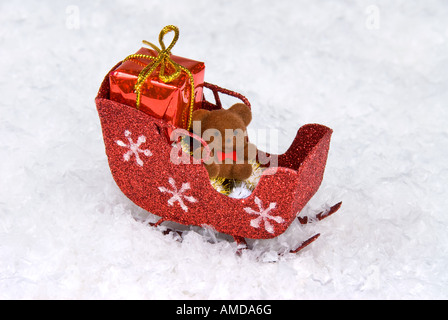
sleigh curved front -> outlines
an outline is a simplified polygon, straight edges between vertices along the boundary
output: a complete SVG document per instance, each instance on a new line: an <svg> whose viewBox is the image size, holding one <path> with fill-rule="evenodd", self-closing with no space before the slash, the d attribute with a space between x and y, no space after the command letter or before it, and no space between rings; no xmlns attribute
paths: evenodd
<svg viewBox="0 0 448 320"><path fill-rule="evenodd" d="M175 164L170 160L172 146L163 130L164 122L128 106L109 100L109 85L106 77L96 99L96 103L101 123L106 151L111 172L115 181L124 194L137 205L167 221L172 221L186 225L210 226L217 231L237 237L256 239L274 238L284 233L317 190L322 180L330 142L331 130L321 125L309 125L302 127L288 152L278 157L278 166L266 169L253 193L246 199L233 199L216 191L211 185L207 171L202 164L188 163Z"/></svg>

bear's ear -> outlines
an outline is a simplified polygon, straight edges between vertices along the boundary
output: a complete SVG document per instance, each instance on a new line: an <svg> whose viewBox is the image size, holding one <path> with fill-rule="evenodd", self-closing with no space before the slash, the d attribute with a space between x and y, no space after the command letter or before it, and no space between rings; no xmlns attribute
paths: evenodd
<svg viewBox="0 0 448 320"><path fill-rule="evenodd" d="M232 106L229 110L230 111L239 115L247 127L250 123L252 119L252 114L250 109L247 105L240 103Z"/></svg>

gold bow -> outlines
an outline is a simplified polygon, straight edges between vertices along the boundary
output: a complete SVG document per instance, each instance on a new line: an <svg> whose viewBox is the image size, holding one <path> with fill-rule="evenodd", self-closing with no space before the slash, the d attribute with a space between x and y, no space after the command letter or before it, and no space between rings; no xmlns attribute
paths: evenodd
<svg viewBox="0 0 448 320"><path fill-rule="evenodd" d="M125 58L123 62L133 59L146 59L154 61L149 64L142 70L138 76L137 82L134 88L137 96L136 99L136 106L139 110L141 102L141 92L143 85L159 65L160 65L159 79L165 83L169 83L179 77L182 71L188 75L190 82L191 93L190 96L190 115L187 130L190 130L195 99L195 87L192 73L186 68L170 59L171 54L171 50L179 39L179 29L173 25L168 25L162 29L159 35L159 40L160 48L150 42L143 40L143 43L149 46L158 53L157 57L141 54L134 54ZM173 30L175 34L170 45L166 48L163 39L165 35ZM167 64L171 65L174 70L173 73L166 75L165 70Z"/></svg>

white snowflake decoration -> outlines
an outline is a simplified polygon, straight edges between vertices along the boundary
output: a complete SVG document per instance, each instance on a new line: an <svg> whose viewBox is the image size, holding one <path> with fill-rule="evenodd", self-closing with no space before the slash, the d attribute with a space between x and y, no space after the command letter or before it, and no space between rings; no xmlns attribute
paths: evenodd
<svg viewBox="0 0 448 320"><path fill-rule="evenodd" d="M190 185L187 181L187 183L183 183L181 189L179 190L177 189L175 180L174 179L170 177L168 181L172 188L172 190L170 190L164 187L159 187L158 189L163 193L168 193L172 195L172 197L168 200L168 204L173 207L174 203L178 202L182 209L186 212L188 212L188 208L185 204L183 200L184 199L191 203L195 203L198 200L191 196L188 196L184 195L184 191L190 190Z"/></svg>
<svg viewBox="0 0 448 320"><path fill-rule="evenodd" d="M269 207L264 210L262 202L258 197L255 197L255 202L258 207L258 212L249 207L243 209L249 214L258 215L258 217L251 221L250 225L255 228L260 228L260 223L264 222L264 227L268 233L274 234L274 228L271 224L269 220L272 220L278 223L283 223L285 222L283 218L278 216L273 216L269 213L276 208L277 204L275 203L270 203Z"/></svg>
<svg viewBox="0 0 448 320"><path fill-rule="evenodd" d="M133 154L134 156L135 154L136 162L139 166L143 167L144 163L140 157L140 153L141 153L148 157L152 156L152 152L148 149L144 150L140 149L141 144L145 143L146 141L146 137L142 135L138 138L137 142L134 143L134 142L131 137L131 135L132 135L130 131L126 130L124 134L128 140L129 144L127 144L121 140L117 140L116 143L121 147L123 147L129 149L123 156L124 160L124 161L129 162Z"/></svg>

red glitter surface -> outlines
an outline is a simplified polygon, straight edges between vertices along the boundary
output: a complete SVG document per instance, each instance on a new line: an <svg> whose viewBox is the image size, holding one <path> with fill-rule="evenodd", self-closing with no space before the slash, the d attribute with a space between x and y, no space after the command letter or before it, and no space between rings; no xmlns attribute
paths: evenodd
<svg viewBox="0 0 448 320"><path fill-rule="evenodd" d="M322 125L312 124L300 128L294 141L286 153L278 156L278 167L265 170L256 188L247 199L234 199L220 193L212 187L205 167L201 164L182 164L175 165L169 160L172 147L164 132L165 122L126 105L110 100L110 90L108 77L106 77L95 100L101 122L106 152L112 174L117 184L124 194L137 205L153 214L160 216L165 221L172 221L186 225L211 226L217 231L239 238L258 239L267 239L276 237L284 233L318 189L322 181L327 158L332 130ZM131 148L124 145L128 143L128 138L139 145ZM178 198L172 192L178 190ZM143 152L149 149L150 155ZM138 154L141 165L137 161Z"/></svg>

